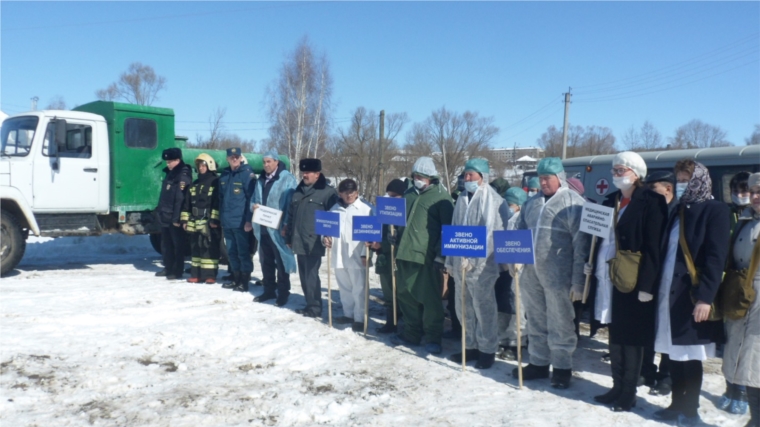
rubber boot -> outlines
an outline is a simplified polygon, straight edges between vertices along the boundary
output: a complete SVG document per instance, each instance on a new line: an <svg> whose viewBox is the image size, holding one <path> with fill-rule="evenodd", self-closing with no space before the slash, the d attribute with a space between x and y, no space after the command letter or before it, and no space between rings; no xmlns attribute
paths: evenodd
<svg viewBox="0 0 760 427"><path fill-rule="evenodd" d="M630 411L635 406L637 389L643 357L643 352L644 348L639 346L622 346L623 354L623 374L622 391L613 408L613 411L618 412Z"/></svg>
<svg viewBox="0 0 760 427"><path fill-rule="evenodd" d="M613 382L613 387L607 392L601 395L594 396L594 400L603 404L610 404L618 400L623 390L623 376L624 372L623 359L623 347L620 345L610 344L609 347L611 374Z"/></svg>

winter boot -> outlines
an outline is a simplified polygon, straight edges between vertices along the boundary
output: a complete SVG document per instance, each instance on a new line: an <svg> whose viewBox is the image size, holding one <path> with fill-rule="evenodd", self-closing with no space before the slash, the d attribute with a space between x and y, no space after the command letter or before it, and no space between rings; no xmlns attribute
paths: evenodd
<svg viewBox="0 0 760 427"><path fill-rule="evenodd" d="M631 410L636 405L636 395L640 371L643 358L643 347L635 346L622 346L623 352L623 374L622 391L613 408L614 412L626 412Z"/></svg>
<svg viewBox="0 0 760 427"><path fill-rule="evenodd" d="M229 281L234 280L235 276L235 273L230 271L227 275L221 277L221 280L227 282L225 281Z"/></svg>
<svg viewBox="0 0 760 427"><path fill-rule="evenodd" d="M248 292L251 273L249 272L247 273L240 273L238 277L238 282L237 280L236 285L233 289L233 291L244 292Z"/></svg>
<svg viewBox="0 0 760 427"><path fill-rule="evenodd" d="M216 284L216 280L212 278L209 278L205 280L205 282L206 284L211 285Z"/></svg>
<svg viewBox="0 0 760 427"><path fill-rule="evenodd" d="M397 331L397 327L394 323L393 312L393 308L386 308L386 321L385 325L381 327L376 329L377 332L381 334L395 333Z"/></svg>
<svg viewBox="0 0 760 427"><path fill-rule="evenodd" d="M232 277L223 283L222 288L227 289L232 289L236 286L240 273L236 272L231 272L230 274Z"/></svg>
<svg viewBox="0 0 760 427"><path fill-rule="evenodd" d="M191 277L187 279L188 284L189 283L198 283L199 281L199 279L195 277Z"/></svg>
<svg viewBox="0 0 760 427"><path fill-rule="evenodd" d="M476 369L488 369L492 367L495 361L495 353L484 353L479 353L478 361L476 365Z"/></svg>
<svg viewBox="0 0 760 427"><path fill-rule="evenodd" d="M527 380L542 379L549 378L549 365L544 366L540 366L529 364L524 368L522 370L523 380ZM514 368L512 372L513 377L518 378L518 368Z"/></svg>
<svg viewBox="0 0 760 427"><path fill-rule="evenodd" d="M672 380L668 377L664 377L657 380L656 386L649 390L649 395L658 395L665 396L670 394L672 390Z"/></svg>
<svg viewBox="0 0 760 427"><path fill-rule="evenodd" d="M357 332L363 332L364 330L364 323L362 322L352 322L352 331Z"/></svg>
<svg viewBox="0 0 760 427"><path fill-rule="evenodd" d="M611 374L613 381L613 387L605 394L594 396L594 400L603 404L610 404L619 399L623 389L623 375L624 371L623 362L623 350L621 345L616 345L610 344L610 353Z"/></svg>
<svg viewBox="0 0 760 427"><path fill-rule="evenodd" d="M572 369L559 369L555 368L552 370L551 385L554 388L561 389L565 389L569 388L572 375Z"/></svg>
<svg viewBox="0 0 760 427"><path fill-rule="evenodd" d="M747 391L745 387L735 385L734 388L733 398L728 411L733 414L737 414L742 415L747 413L748 407Z"/></svg>
<svg viewBox="0 0 760 427"><path fill-rule="evenodd" d="M155 273L155 276L158 277L164 277L168 274L167 273L166 269L162 269L161 271Z"/></svg>
<svg viewBox="0 0 760 427"><path fill-rule="evenodd" d="M478 349L466 349L465 354L465 362L473 362L478 360L480 353ZM450 355L449 359L454 362L460 364L462 363L462 353L461 352Z"/></svg>

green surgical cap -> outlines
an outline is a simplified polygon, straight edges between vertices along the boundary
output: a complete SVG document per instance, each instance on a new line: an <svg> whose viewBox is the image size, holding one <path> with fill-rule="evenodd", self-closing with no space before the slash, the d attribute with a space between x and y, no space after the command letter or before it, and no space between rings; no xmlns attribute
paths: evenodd
<svg viewBox="0 0 760 427"><path fill-rule="evenodd" d="M506 192L504 196L508 204L512 204L522 206L527 199L527 193L523 189L516 187L510 187Z"/></svg>
<svg viewBox="0 0 760 427"><path fill-rule="evenodd" d="M537 173L539 176L544 175L557 175L562 172L565 172L560 158L556 157L549 157L541 160L538 165L537 169Z"/></svg>
<svg viewBox="0 0 760 427"><path fill-rule="evenodd" d="M474 171L480 173L481 175L488 174L490 170L489 165L487 160L483 158L472 158L466 162L464 170L466 172L470 171Z"/></svg>
<svg viewBox="0 0 760 427"><path fill-rule="evenodd" d="M538 177L532 177L528 182L528 188L530 189L534 189L532 188L538 189L540 188L540 184L539 179Z"/></svg>

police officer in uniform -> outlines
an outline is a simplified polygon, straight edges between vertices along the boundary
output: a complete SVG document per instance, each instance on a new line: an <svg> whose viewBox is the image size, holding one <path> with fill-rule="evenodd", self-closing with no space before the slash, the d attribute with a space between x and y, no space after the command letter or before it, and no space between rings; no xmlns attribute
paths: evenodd
<svg viewBox="0 0 760 427"><path fill-rule="evenodd" d="M161 191L156 212L157 219L161 228L161 247L164 269L155 275L160 277L164 276L169 280L174 280L182 278L184 270L185 234L180 223L181 209L189 186L192 181L192 172L190 166L184 163L182 159L182 151L178 148L170 148L163 151L162 158L166 163L164 171L166 175L162 183Z"/></svg>
<svg viewBox="0 0 760 427"><path fill-rule="evenodd" d="M191 250L191 276L187 282L212 284L216 283L216 278L220 253L221 230L219 226L220 222L218 193L219 181L216 171L216 163L210 155L202 153L195 160L198 177L189 188L189 193L185 200L180 221L189 235Z"/></svg>

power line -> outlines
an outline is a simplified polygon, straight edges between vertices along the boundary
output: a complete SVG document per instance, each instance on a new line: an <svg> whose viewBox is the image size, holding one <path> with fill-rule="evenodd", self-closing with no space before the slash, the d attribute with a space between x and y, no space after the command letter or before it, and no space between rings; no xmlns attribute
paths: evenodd
<svg viewBox="0 0 760 427"><path fill-rule="evenodd" d="M512 135L506 138L506 142L516 137L521 135L529 130L534 128L539 125L543 123L550 118L554 116L564 108L563 104L559 106L553 110L547 115L542 118L529 127L525 128L519 132Z"/></svg>
<svg viewBox="0 0 760 427"><path fill-rule="evenodd" d="M665 70L682 67L698 60L699 58L732 49L736 46L749 42L756 43L759 33L754 33L747 36L743 37L728 44L704 53L698 55L689 59L658 69L635 76L625 78L602 83L586 85L574 85L574 88L579 89L616 84L618 83L640 78L647 75L659 73Z"/></svg>
<svg viewBox="0 0 760 427"><path fill-rule="evenodd" d="M551 101L534 112L523 118L511 124L504 127L503 129L507 129L515 126L529 119L539 113L543 111L554 103L562 97L562 95L561 95L557 97L551 100Z"/></svg>

